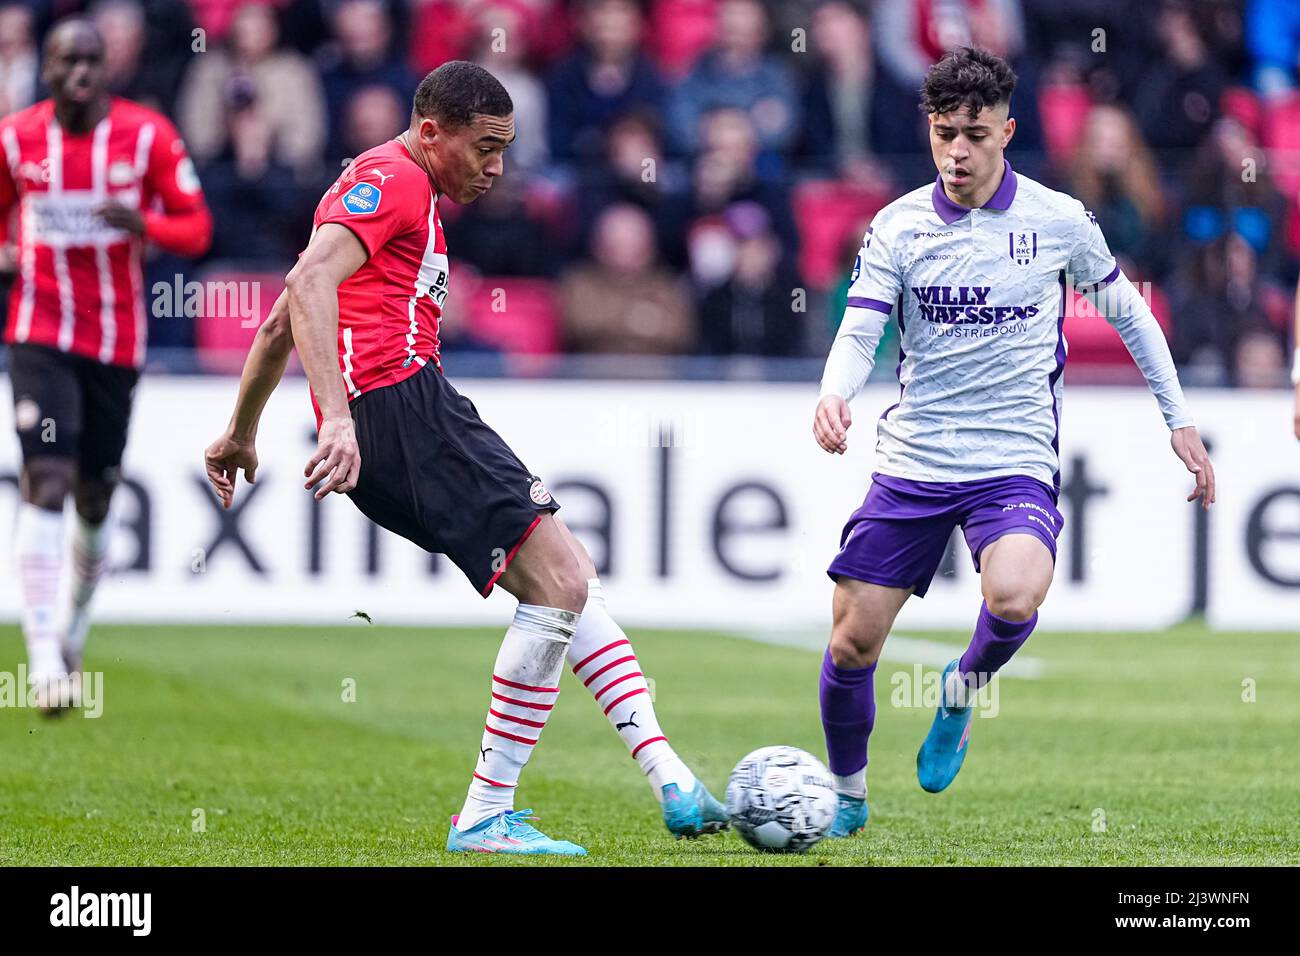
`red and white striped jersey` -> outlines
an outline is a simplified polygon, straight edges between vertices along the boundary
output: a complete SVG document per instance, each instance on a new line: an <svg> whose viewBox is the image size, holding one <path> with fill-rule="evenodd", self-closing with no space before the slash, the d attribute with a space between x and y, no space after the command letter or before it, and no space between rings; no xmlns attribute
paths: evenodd
<svg viewBox="0 0 1300 956"><path fill-rule="evenodd" d="M396 138L362 154L351 163L321 199L315 212L312 235L326 223L339 223L353 232L367 249L368 260L338 287L338 345L340 366L349 400L371 389L401 382L431 361L439 366L438 326L448 287L449 273L445 239L437 208L437 196L428 176Z"/></svg>
<svg viewBox="0 0 1300 956"><path fill-rule="evenodd" d="M71 135L59 125L51 99L0 120L0 142L5 162L0 165L0 242L6 238L9 213L15 202L19 205L17 244L18 271L10 302L6 342L46 345L113 365L139 367L144 359L147 331L141 261L146 238L184 254L201 254L210 239L211 223L194 169L176 129L163 115L127 100L113 97L107 116L85 135ZM108 200L142 211L146 226L144 238L111 226L95 211Z"/></svg>

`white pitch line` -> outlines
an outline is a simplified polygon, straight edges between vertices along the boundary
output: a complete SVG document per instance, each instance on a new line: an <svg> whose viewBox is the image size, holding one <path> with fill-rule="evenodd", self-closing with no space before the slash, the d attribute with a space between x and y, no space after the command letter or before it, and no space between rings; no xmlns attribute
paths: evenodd
<svg viewBox="0 0 1300 956"><path fill-rule="evenodd" d="M962 652L961 646L893 633L886 642L881 656L886 662L897 663L920 664L941 669ZM766 644L810 650L823 650L828 636L822 632L766 630L728 632L733 636ZM999 671L999 675L1027 679L1042 678L1048 669L1043 659L1018 654Z"/></svg>

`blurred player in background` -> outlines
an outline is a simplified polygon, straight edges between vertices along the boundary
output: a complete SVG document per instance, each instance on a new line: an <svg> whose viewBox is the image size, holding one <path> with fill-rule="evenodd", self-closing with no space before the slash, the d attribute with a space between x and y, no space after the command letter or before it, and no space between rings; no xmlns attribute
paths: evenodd
<svg viewBox="0 0 1300 956"><path fill-rule="evenodd" d="M956 526L961 525L981 582L983 603L966 653L944 668L941 703L917 758L918 781L928 792L940 792L954 780L968 749L974 695L1029 637L1052 579L1060 526L1058 431L1066 345L1062 333L1070 281L1118 331L1158 401L1175 452L1197 480L1189 498L1208 508L1216 496L1212 464L1188 412L1165 338L1145 301L1120 270L1091 214L1076 200L1013 172L1003 153L1016 129L1009 112L1016 77L1004 60L980 49L962 48L945 55L929 72L922 90L938 180L905 195L879 211L863 240L843 321L827 360L813 426L816 441L829 453L844 453L851 417L848 402L866 382L887 317L897 305L901 332L900 399L878 421L877 468L864 502L849 519L828 572L835 582L832 634L821 672L820 697L829 761L841 800L832 836L856 833L867 823L867 744L875 716L873 677L879 654L896 615L910 595L924 596Z"/></svg>
<svg viewBox="0 0 1300 956"><path fill-rule="evenodd" d="M55 26L47 36L42 77L53 96L0 121L0 247L5 269L16 272L6 328L16 423L23 459L16 548L23 604L22 626L29 659L29 678L47 712L72 702L89 625L90 602L104 567L109 541L107 517L126 442L133 390L145 355L146 322L141 261L146 240L178 255L201 256L211 238L211 221L194 169L172 123L156 112L106 93L103 41L89 21L71 18ZM59 584L65 563L64 503L71 493L76 511L70 572L62 591ZM8 244L8 222L17 204L17 248Z"/></svg>
<svg viewBox="0 0 1300 956"><path fill-rule="evenodd" d="M442 374L437 328L448 289L448 257L437 205L443 195L465 205L484 195L504 170L503 154L514 138L513 104L503 87L488 71L465 61L451 61L426 76L416 92L410 126L404 133L356 158L317 206L311 239L258 335L246 362L234 414L225 434L206 450L206 468L215 490L229 508L238 469L252 482L258 464L254 446L259 418L296 345L309 379L318 421L318 448L303 472L318 501L331 492L346 493L364 514L379 525L453 561L485 598L498 583L520 601L495 662L488 715L467 799L448 831L447 850L521 854L586 855L577 844L550 839L528 823L529 810L514 810L518 779L555 705L566 659L630 750L659 800L667 829L681 838L725 828L726 812L677 756L658 724L645 678L627 636L608 613L594 565L584 548L554 514L559 504Z"/></svg>

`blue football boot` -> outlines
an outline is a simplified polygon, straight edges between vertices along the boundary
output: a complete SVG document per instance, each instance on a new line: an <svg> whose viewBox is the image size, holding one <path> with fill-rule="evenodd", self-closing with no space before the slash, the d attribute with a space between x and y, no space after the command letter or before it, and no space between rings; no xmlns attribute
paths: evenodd
<svg viewBox="0 0 1300 956"><path fill-rule="evenodd" d="M942 688L946 686L949 674L958 667L959 659L949 663L944 669L941 686L941 698L934 721L917 755L917 775L921 787L928 792L937 793L948 787L961 768L967 752L974 707L969 705L961 708L945 706Z"/></svg>
<svg viewBox="0 0 1300 956"><path fill-rule="evenodd" d="M694 838L704 834L715 834L729 827L729 818L723 805L713 797L701 780L697 780L694 789L689 793L683 793L676 783L665 784L662 789L662 808L664 822L670 833L679 838Z"/></svg>
<svg viewBox="0 0 1300 956"><path fill-rule="evenodd" d="M862 831L868 821L869 809L865 798L858 798L838 793L838 807L836 815L831 827L826 836L832 838L842 838L852 836Z"/></svg>
<svg viewBox="0 0 1300 956"><path fill-rule="evenodd" d="M552 840L526 821L534 812L530 809L499 813L464 831L456 829L457 816L452 817L446 848L450 852L470 852L539 855L587 856L587 850L571 842Z"/></svg>

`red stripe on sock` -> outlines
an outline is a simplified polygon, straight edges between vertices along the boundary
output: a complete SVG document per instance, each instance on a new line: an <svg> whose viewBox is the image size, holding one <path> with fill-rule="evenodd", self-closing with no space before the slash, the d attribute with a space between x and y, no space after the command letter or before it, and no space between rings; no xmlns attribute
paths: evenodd
<svg viewBox="0 0 1300 956"><path fill-rule="evenodd" d="M485 782L493 786L503 788L512 788L517 787L517 784L509 784L496 781L486 777L474 771L473 777Z"/></svg>
<svg viewBox="0 0 1300 956"><path fill-rule="evenodd" d="M649 744L660 741L668 742L666 736L658 736L647 739L637 746L632 752L631 756L635 758L638 752Z"/></svg>
<svg viewBox="0 0 1300 956"><path fill-rule="evenodd" d="M539 693L559 693L560 687L543 687L526 685L514 682L501 678L494 674L493 680L506 686L516 689Z"/></svg>
<svg viewBox="0 0 1300 956"><path fill-rule="evenodd" d="M554 708L554 704L546 704L523 701L508 697L492 692L491 695L493 698L509 704L528 708L548 711Z"/></svg>
<svg viewBox="0 0 1300 956"><path fill-rule="evenodd" d="M618 659L593 672L584 682L584 686L588 686L600 675L619 665L630 661L635 663L636 659L635 653Z"/></svg>
<svg viewBox="0 0 1300 956"><path fill-rule="evenodd" d="M520 724L540 729L545 726L545 722L534 721L516 717L498 712L494 709L490 708L489 713L494 716Z"/></svg>
<svg viewBox="0 0 1300 956"><path fill-rule="evenodd" d="M648 688L641 688L629 692L617 698L604 709L604 714L608 715L613 708L623 701L639 694L648 694Z"/></svg>
<svg viewBox="0 0 1300 956"><path fill-rule="evenodd" d="M615 679L609 683L605 685L598 691L593 692L593 696L597 701L607 691L618 684L632 678L645 676L639 671L635 671Z"/></svg>
<svg viewBox="0 0 1300 956"><path fill-rule="evenodd" d="M623 645L630 645L630 641L625 638L607 645L594 652L572 668L575 675L585 666L593 660L605 652L615 647Z"/></svg>
<svg viewBox="0 0 1300 956"><path fill-rule="evenodd" d="M485 724L485 730L495 735L509 739L518 742L530 745L536 745L539 739L528 738L515 735L495 729L490 726Z"/></svg>

